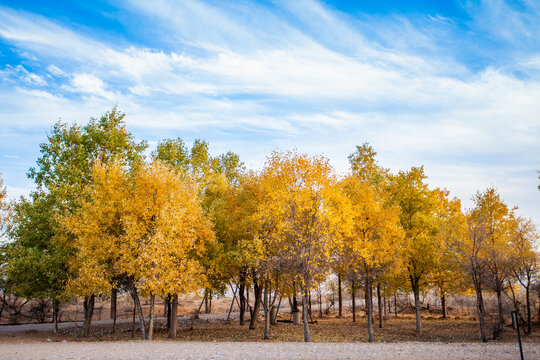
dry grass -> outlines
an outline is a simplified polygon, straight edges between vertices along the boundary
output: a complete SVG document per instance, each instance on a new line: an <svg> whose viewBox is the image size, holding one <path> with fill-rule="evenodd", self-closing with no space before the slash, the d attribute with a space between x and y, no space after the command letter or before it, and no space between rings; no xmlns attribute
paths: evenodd
<svg viewBox="0 0 540 360"><path fill-rule="evenodd" d="M408 341L431 342L479 342L479 328L477 322L472 319L454 318L444 319L428 316L422 319L422 334L416 334L414 318L408 315L397 318L388 318L381 329L375 320L374 333L376 342L401 342ZM203 341L214 342L218 341L247 342L262 341L264 323L259 321L256 330L249 330L247 323L243 326L238 325L238 320L228 322L215 320L211 321L198 319L179 323L177 339L170 341ZM351 317L337 318L333 316L316 318L317 323L310 324L311 338L312 342L367 342L366 318L360 317L357 322L353 323ZM13 342L52 341L80 341L76 327L68 330L61 330L60 334L55 335L50 332L29 332L0 336L0 342L4 343ZM140 331L136 331L133 338L131 331L131 324L124 324L117 325L116 333L111 333L111 326L94 326L91 331L91 336L84 341L104 341L140 339ZM303 326L296 326L290 323L279 323L271 328L271 341L288 342L303 342ZM508 326L498 342L517 342L517 336L515 331ZM540 328L536 325L531 335L523 335L523 341L540 342ZM166 330L162 324L157 325L154 339L168 340Z"/></svg>

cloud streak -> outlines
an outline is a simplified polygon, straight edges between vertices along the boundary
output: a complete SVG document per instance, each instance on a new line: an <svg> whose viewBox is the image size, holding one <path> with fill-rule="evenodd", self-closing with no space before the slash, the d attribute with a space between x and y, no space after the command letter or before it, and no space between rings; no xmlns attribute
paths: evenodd
<svg viewBox="0 0 540 360"><path fill-rule="evenodd" d="M519 41L525 45L540 30L533 20L540 20L537 9L515 10L499 1L465 6L471 17L468 32L488 33L491 37L480 52L485 65L464 61L462 51L468 51L466 38L456 39L456 49L449 45L452 37L459 35L459 21L436 14L414 17L392 14L382 17L346 14L316 1L280 2L264 5L247 2L229 2L217 5L191 0L180 3L166 0L156 2L124 1L120 6L126 18L165 38L153 46L143 45L134 37L122 39L102 39L93 34L36 14L0 7L0 41L28 55L18 63L5 64L0 70L0 105L6 109L0 116L0 122L12 132L22 133L29 127L45 130L58 118L84 121L90 116L98 116L115 104L128 113L128 124L138 136L155 141L165 137L208 138L218 151L231 149L240 153L249 165L261 166L265 154L274 148L298 146L299 150L325 154L331 158L339 171L346 171L346 155L354 150L355 145L369 140L381 154L381 162L395 170L422 163L437 182L455 190L460 197L467 198L477 189L490 185L488 174L501 189L509 188L508 200L522 206L540 221L540 212L533 210L536 178L527 180L537 163L534 155L540 153L540 77L538 63L540 52L536 47L503 53L509 59L502 63L488 59L493 41L502 44ZM503 30L489 22L483 12L508 15ZM529 185L533 191L519 187L516 183ZM9 168L10 157L0 160ZM508 178L500 173L508 165ZM14 151L7 145L2 151Z"/></svg>

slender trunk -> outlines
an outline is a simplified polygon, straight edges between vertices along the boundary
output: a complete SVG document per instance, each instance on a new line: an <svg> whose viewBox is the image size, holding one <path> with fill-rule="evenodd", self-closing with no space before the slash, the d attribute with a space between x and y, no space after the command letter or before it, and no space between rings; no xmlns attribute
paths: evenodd
<svg viewBox="0 0 540 360"><path fill-rule="evenodd" d="M269 280L267 275L265 279L264 294L264 303L263 305L264 309L265 321L264 336L264 340L268 340L269 338L270 317L269 314L269 298L268 300L269 292Z"/></svg>
<svg viewBox="0 0 540 360"><path fill-rule="evenodd" d="M306 286L302 284L301 286L302 296L302 315L304 327L304 341L306 342L310 342L309 324L308 321L308 313L307 309L308 303L307 294L307 290Z"/></svg>
<svg viewBox="0 0 540 360"><path fill-rule="evenodd" d="M382 328L383 326L382 306L380 282L377 285L377 290L378 306L379 324L379 328Z"/></svg>
<svg viewBox="0 0 540 360"><path fill-rule="evenodd" d="M355 301L356 299L356 295L355 280L353 279L351 283L351 288L352 304L352 308L353 322L357 321L356 320L356 305Z"/></svg>
<svg viewBox="0 0 540 360"><path fill-rule="evenodd" d="M262 297L262 286L260 286L257 279L255 277L254 282L255 302L253 310L253 313L250 322L249 329L253 330L254 329L256 328L256 325L258 317L259 316Z"/></svg>
<svg viewBox="0 0 540 360"><path fill-rule="evenodd" d="M142 309L136 287L134 283L131 283L131 293L133 300L134 300L138 315L140 324L142 340L146 340L146 334L145 323L143 314Z"/></svg>
<svg viewBox="0 0 540 360"><path fill-rule="evenodd" d="M279 312L280 306L282 299L282 295L280 295L280 300L279 298L278 304L276 308L276 311L274 316L271 320L271 324L275 325L276 323L277 325L277 317Z"/></svg>
<svg viewBox="0 0 540 360"><path fill-rule="evenodd" d="M372 286L370 277L367 275L365 281L365 294L367 311L368 323L367 321L368 331L368 340L369 342L373 342L374 338L373 329L373 309L372 290Z"/></svg>
<svg viewBox="0 0 540 360"><path fill-rule="evenodd" d="M207 289L205 290L204 301L205 309L205 313L210 313L209 302L209 290Z"/></svg>
<svg viewBox="0 0 540 360"><path fill-rule="evenodd" d="M57 299L53 299L52 301L53 305L53 316L54 330L54 334L57 334L58 332L58 320L59 306L59 302Z"/></svg>
<svg viewBox="0 0 540 360"><path fill-rule="evenodd" d="M530 295L530 282L529 282L527 287L526 288L526 300L527 320L527 334L531 334L531 324L532 318L531 314Z"/></svg>
<svg viewBox="0 0 540 360"><path fill-rule="evenodd" d="M309 317L311 320L312 322L312 306L311 295L311 291L309 291L308 294L308 313Z"/></svg>
<svg viewBox="0 0 540 360"><path fill-rule="evenodd" d="M112 289L111 292L111 302L110 317L113 321L112 330L113 334L115 331L117 315L117 289Z"/></svg>
<svg viewBox="0 0 540 360"><path fill-rule="evenodd" d="M473 274L473 280L475 288L476 294L477 306L477 310L479 318L481 337L482 342L488 342L487 337L485 331L485 322L484 324L485 310L483 300L482 290L481 285L478 279L475 279L475 277Z"/></svg>
<svg viewBox="0 0 540 360"><path fill-rule="evenodd" d="M95 300L95 296L91 295L90 297L86 297L84 302L85 314L81 335L81 337L87 337L89 333L90 328L94 309Z"/></svg>
<svg viewBox="0 0 540 360"><path fill-rule="evenodd" d="M173 294L175 295L172 295L171 307L169 312L170 314L171 321L168 336L170 338L175 338L177 333L178 318L177 314L178 306L178 294Z"/></svg>
<svg viewBox="0 0 540 360"><path fill-rule="evenodd" d="M443 291L441 294L441 300L442 314L442 318L446 319L446 299L445 294Z"/></svg>
<svg viewBox="0 0 540 360"><path fill-rule="evenodd" d="M319 298L318 296L319 310L319 316L321 319L323 314L322 309L322 295L320 287L320 285L318 285L318 292Z"/></svg>
<svg viewBox="0 0 540 360"><path fill-rule="evenodd" d="M136 311L136 305L135 301L133 301L133 305L132 320L132 328L131 333L132 331L131 337L134 338L135 331L135 327Z"/></svg>
<svg viewBox="0 0 540 360"><path fill-rule="evenodd" d="M412 275L410 276L411 286L413 291L415 304L416 320L416 333L420 333L421 331L421 307L419 293L419 278L417 277L413 277Z"/></svg>
<svg viewBox="0 0 540 360"><path fill-rule="evenodd" d="M387 301L387 298L385 297L383 297L383 304L384 314L384 318L386 319L389 309L389 305Z"/></svg>
<svg viewBox="0 0 540 360"><path fill-rule="evenodd" d="M501 287L498 283L496 287L496 292L498 308L498 319L497 326L495 330L493 336L495 340L500 334L503 331L504 323L503 305L502 298L502 291Z"/></svg>
<svg viewBox="0 0 540 360"><path fill-rule="evenodd" d="M155 298L155 294L152 293L150 297L150 304L149 317L150 317L149 321L148 340L152 340L153 339L154 327L154 310Z"/></svg>
<svg viewBox="0 0 540 360"><path fill-rule="evenodd" d="M244 294L245 288L242 278L241 278L240 282L241 281L239 289L240 302L240 306L239 323L241 326L244 325L244 321L246 306L246 299Z"/></svg>
<svg viewBox="0 0 540 360"><path fill-rule="evenodd" d="M171 294L167 294L166 301L166 306L167 322L166 327L168 332L170 330L172 321L171 311L172 307L172 299Z"/></svg>
<svg viewBox="0 0 540 360"><path fill-rule="evenodd" d="M341 276L342 275L338 274L338 316L341 317L342 317L342 289Z"/></svg>
<svg viewBox="0 0 540 360"><path fill-rule="evenodd" d="M163 300L163 315L164 317L168 317L169 303L169 295L167 295Z"/></svg>
<svg viewBox="0 0 540 360"><path fill-rule="evenodd" d="M238 290L238 286L236 286L233 292L233 298L228 312L227 321L231 318L230 317L233 307L234 303L236 299L236 294Z"/></svg>
<svg viewBox="0 0 540 360"><path fill-rule="evenodd" d="M394 292L394 315L396 319L398 317L397 302L397 292Z"/></svg>

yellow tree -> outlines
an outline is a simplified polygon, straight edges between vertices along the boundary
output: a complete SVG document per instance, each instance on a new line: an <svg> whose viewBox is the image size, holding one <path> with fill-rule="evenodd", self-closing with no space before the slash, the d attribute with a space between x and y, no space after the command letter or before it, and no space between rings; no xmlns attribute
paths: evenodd
<svg viewBox="0 0 540 360"><path fill-rule="evenodd" d="M327 159L320 157L311 157L293 152L273 152L269 157L261 174L261 187L265 196L259 207L258 215L264 227L269 229L262 240L270 243L269 247L279 249L280 263L299 281L302 293L304 336L306 342L310 341L307 313L308 291L315 282L326 273L331 255L332 236L338 224L337 208L339 193L336 179Z"/></svg>
<svg viewBox="0 0 540 360"><path fill-rule="evenodd" d="M343 237L340 243L341 258L349 260L348 267L364 278L367 305L368 321L368 340L373 342L373 298L372 291L374 282L383 272L396 267L399 259L399 248L403 234L399 224L399 209L395 206L389 206L383 193L375 189L372 185L355 175L351 175L342 181L343 190L349 200L348 213L349 221L344 223L350 226L342 231Z"/></svg>
<svg viewBox="0 0 540 360"><path fill-rule="evenodd" d="M539 236L534 223L529 219L517 217L510 246L512 250L510 259L514 277L525 289L526 310L527 322L527 333L531 334L531 323L532 321L530 292L532 283L538 275L540 268L539 254L535 249L537 248Z"/></svg>
<svg viewBox="0 0 540 360"><path fill-rule="evenodd" d="M416 313L416 332L421 333L421 316L420 289L427 277L433 269L437 252L439 248L435 218L436 203L434 192L430 190L425 182L426 176L422 167L414 167L407 171L401 171L391 178L390 190L392 199L401 208L400 222L405 234L404 241L405 245L403 253L404 261L414 296Z"/></svg>
<svg viewBox="0 0 540 360"><path fill-rule="evenodd" d="M149 165L142 165L130 174L117 161L106 166L99 163L94 166L92 183L82 203L80 211L64 219L63 223L71 237L77 252L72 265L77 276L70 281L69 288L74 293L83 295L104 293L117 285L124 285L133 297L139 316L143 339L146 339L144 319L139 299L140 292L150 295L152 300L155 295L176 294L195 290L204 283L203 271L198 261L207 243L213 239L213 233L201 210L197 187L170 168L157 161ZM153 331L153 309L151 305L150 338ZM176 327L176 321L172 321L173 331Z"/></svg>
<svg viewBox="0 0 540 360"><path fill-rule="evenodd" d="M504 316L502 295L504 291L507 280L511 275L511 250L510 243L512 236L512 228L515 222L514 217L513 210L509 209L500 196L494 188L488 188L485 192L476 194L474 198L476 206L471 215L474 214L474 218L477 223L484 232L485 238L485 247L482 256L483 261L486 266L486 271L485 285L496 293L498 308L498 321L493 333L495 339L503 329L505 321Z"/></svg>
<svg viewBox="0 0 540 360"><path fill-rule="evenodd" d="M454 254L449 246L456 238L459 239L466 233L466 219L462 212L460 199L455 198L449 199L449 192L445 190L436 190L437 204L436 219L440 240L441 248L435 255L434 267L430 275L430 280L437 289L440 296L442 313L442 317L446 318L447 313L446 308L446 299L449 294L456 293L464 290L465 279L465 275L460 264L456 260Z"/></svg>

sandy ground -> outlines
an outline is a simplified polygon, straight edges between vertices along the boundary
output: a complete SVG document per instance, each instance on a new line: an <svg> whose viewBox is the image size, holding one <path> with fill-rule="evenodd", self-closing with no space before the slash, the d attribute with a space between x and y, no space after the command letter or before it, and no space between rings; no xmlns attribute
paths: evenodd
<svg viewBox="0 0 540 360"><path fill-rule="evenodd" d="M188 342L153 342L132 341L128 342L113 342L95 343L77 342L10 344L0 344L0 358L5 359L519 359L519 350L517 344L467 344L421 343L366 344L356 343L241 343L223 342L214 343ZM525 359L540 359L540 344L526 343L524 347Z"/></svg>

